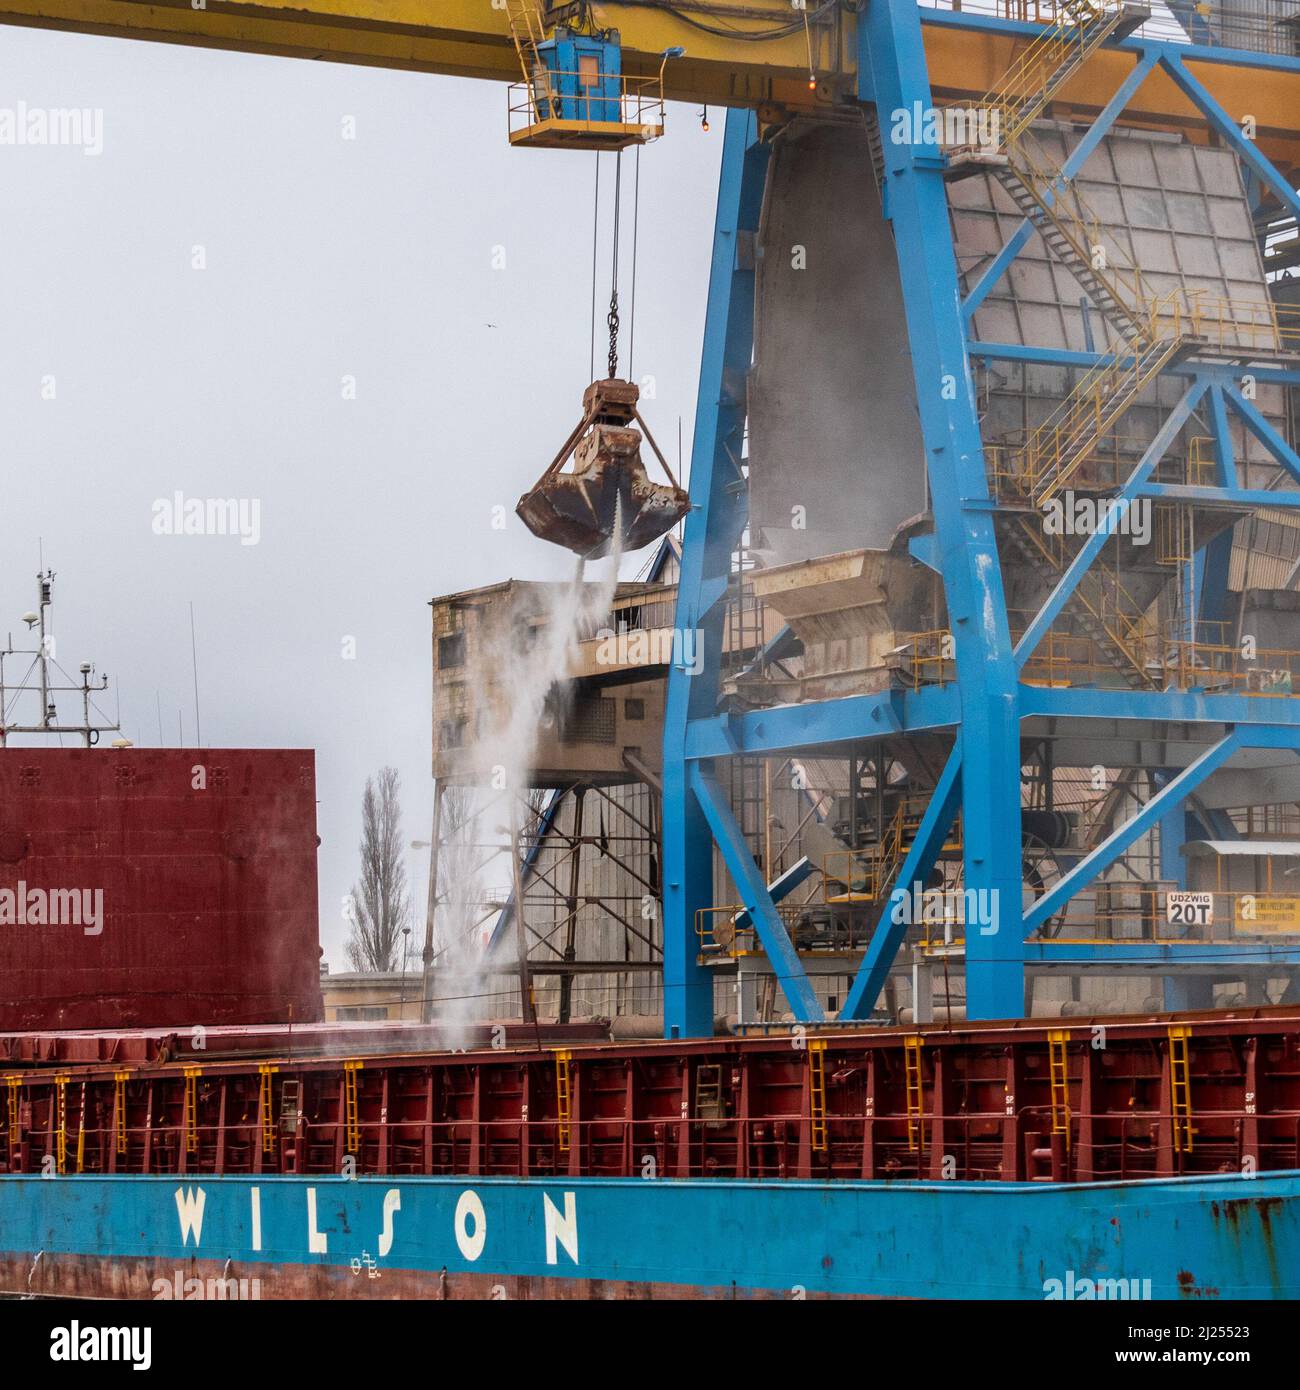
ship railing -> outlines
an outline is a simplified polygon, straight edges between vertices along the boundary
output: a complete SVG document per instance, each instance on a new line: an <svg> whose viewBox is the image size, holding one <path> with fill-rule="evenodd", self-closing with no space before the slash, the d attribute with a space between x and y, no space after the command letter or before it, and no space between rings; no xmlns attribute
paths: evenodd
<svg viewBox="0 0 1300 1390"><path fill-rule="evenodd" d="M1140 946L1169 947L1174 953L1186 948L1239 946L1246 939L1262 945L1300 940L1300 892L1202 890L1144 886L1122 881L1107 881L1081 891L1072 901L1069 913L1051 936L1041 934L1031 939L1044 946L1067 947L1075 945L1114 948L1118 961L1125 949ZM964 935L953 932L951 921L923 922L918 945L924 953L964 946Z"/></svg>
<svg viewBox="0 0 1300 1390"><path fill-rule="evenodd" d="M1057 947L1080 945L1114 948L1118 958L1127 947L1154 946L1178 949L1232 946L1248 939L1261 946L1300 939L1300 892L1183 889L1106 881L1083 891L1073 900L1069 914L1050 934L1034 938L1042 944ZM852 902L882 907L886 884L879 880L879 868L868 862L853 870L834 865L828 855L823 898L797 904L777 903L776 912L802 954L817 954L817 946L801 947L798 938L800 920L810 906L836 906ZM736 959L763 952L755 926L737 922L746 909L737 903L698 909L695 920L700 956ZM910 935L923 954L964 948L964 895L959 887L929 889L924 895L926 910ZM870 934L870 922L864 922L862 931L853 935L857 946ZM853 881L848 891L834 891L850 877ZM843 851L856 863L862 852ZM823 952L844 948L831 943L822 946Z"/></svg>
<svg viewBox="0 0 1300 1390"><path fill-rule="evenodd" d="M1113 948L1118 961L1126 949L1142 946L1168 947L1175 953L1189 949L1239 947L1244 940L1262 947L1300 940L1300 892L1201 890L1141 887L1118 882L1100 884L1077 895L1065 920L1057 922L1054 933L1033 938L1048 947L1087 946ZM868 865L865 878L858 876L851 890L796 904L776 904L777 914L800 955L830 954L863 947L874 925L870 911L845 938L810 944L802 942L802 921L810 908L862 904L874 910L884 910L887 901ZM923 916L909 931L909 938L922 953L947 953L965 948L964 890L956 887L927 889L923 896ZM765 953L753 923L737 924L744 906L731 904L697 910L696 931L701 958L737 959ZM848 874L830 869L827 880L833 890Z"/></svg>
<svg viewBox="0 0 1300 1390"><path fill-rule="evenodd" d="M643 1172L650 1158L662 1177L781 1178L812 1176L928 1180L935 1156L955 1156L959 1181L1019 1181L1035 1176L1079 1182L1159 1176L1164 1171L1213 1174L1253 1158L1259 1171L1300 1167L1300 1110L1225 1109L1080 1111L1044 1103L984 1112L881 1112L877 1095L874 1113L728 1115L726 1099L684 1115L570 1119L568 1149L561 1144L558 1118L358 1121L354 1157L358 1171L394 1176L618 1176ZM250 1169L230 1166L230 1141L242 1137L250 1154L259 1146L259 1124L251 1119L237 1124L198 1126L198 1146L187 1153L185 1124L130 1127L127 1154L136 1155L150 1138L152 1175L211 1174L219 1137L225 1136L224 1174L243 1175ZM334 1171L333 1158L347 1130L347 1120L310 1121L304 1117L283 1145L295 1154L292 1166L268 1160L266 1173L315 1175ZM104 1174L92 1161L114 1148L115 1130L96 1128L71 1132L68 1174ZM14 1172L12 1150L0 1145L0 1171ZM382 1169L366 1161L381 1150L390 1156ZM814 1124L825 1124L823 1144L813 1147ZM1177 1128L1191 1123L1191 1140L1178 1141ZM131 1173L130 1163L119 1160L118 1173Z"/></svg>

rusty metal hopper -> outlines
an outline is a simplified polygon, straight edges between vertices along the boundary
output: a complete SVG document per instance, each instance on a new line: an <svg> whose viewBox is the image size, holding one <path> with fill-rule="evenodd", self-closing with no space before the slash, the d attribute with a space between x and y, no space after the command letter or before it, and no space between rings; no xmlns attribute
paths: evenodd
<svg viewBox="0 0 1300 1390"><path fill-rule="evenodd" d="M615 379L594 382L583 394L583 417L538 483L520 498L516 512L535 535L592 559L608 554L613 544L616 517L621 517L623 548L633 552L667 532L689 510L689 496L679 486L638 411L639 390L635 384ZM643 435L668 478L668 483L655 483L649 477L640 453ZM560 471L572 456L573 468L568 473Z"/></svg>

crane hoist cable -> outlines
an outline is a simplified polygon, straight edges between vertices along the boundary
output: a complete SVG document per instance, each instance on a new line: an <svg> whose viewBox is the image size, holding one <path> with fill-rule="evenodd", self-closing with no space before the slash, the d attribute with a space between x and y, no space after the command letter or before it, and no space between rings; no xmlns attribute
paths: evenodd
<svg viewBox="0 0 1300 1390"><path fill-rule="evenodd" d="M610 303L606 321L609 332L608 369L607 376L611 380L617 378L618 350L618 338L620 325L618 293L619 247L621 210L621 150L615 153L616 164L612 234L611 285Z"/></svg>
<svg viewBox="0 0 1300 1390"><path fill-rule="evenodd" d="M515 510L528 528L540 538L562 546L589 560L618 549L637 550L670 531L690 509L689 495L679 484L638 409L639 389L630 379L632 326L629 330L629 379L618 378L620 319L619 285L622 224L622 151L616 151L611 224L611 242L607 376L591 383L583 393L583 415L537 483L522 495ZM599 166L597 162L593 230L591 346L593 376L599 225ZM634 325L639 215L639 161L638 157L633 211L632 312ZM666 484L651 480L641 453L647 447L667 478Z"/></svg>
<svg viewBox="0 0 1300 1390"><path fill-rule="evenodd" d="M621 151L617 151L612 219L611 288L606 324L609 333L608 368L607 377L612 379L617 377L618 343L621 321L618 289L620 265L621 233ZM593 210L593 238L591 311L590 373L594 378L595 348L595 311L597 288L599 213L599 151L597 161ZM636 281L639 235L639 146L636 153L634 189L631 320L629 331L629 378L631 374L632 345L635 317Z"/></svg>
<svg viewBox="0 0 1300 1390"><path fill-rule="evenodd" d="M620 262L621 214L621 150L616 153L615 204L613 219L613 236L610 308L606 319L610 334L608 375L611 380L617 377L618 352L618 337L620 329L618 286ZM639 230L639 171L640 149L638 145L634 159L634 195L631 267L631 314L629 327L628 380L632 379Z"/></svg>
<svg viewBox="0 0 1300 1390"><path fill-rule="evenodd" d="M805 37L809 71L809 90L816 90L817 83L810 25L806 7L803 11L803 25Z"/></svg>
<svg viewBox="0 0 1300 1390"><path fill-rule="evenodd" d="M634 194L631 297L629 333L628 368L628 378L633 379L634 343L637 272L637 261L639 218L639 180L640 144L635 147L634 166Z"/></svg>
<svg viewBox="0 0 1300 1390"><path fill-rule="evenodd" d="M593 229L591 291L590 326L590 349L589 376L594 377L596 303L599 203L600 163L600 151L595 152L595 187L593 203Z"/></svg>

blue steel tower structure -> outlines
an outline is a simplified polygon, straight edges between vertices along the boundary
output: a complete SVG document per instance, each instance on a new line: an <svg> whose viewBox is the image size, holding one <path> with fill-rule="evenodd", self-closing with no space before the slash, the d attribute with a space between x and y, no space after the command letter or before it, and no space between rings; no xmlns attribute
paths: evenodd
<svg viewBox="0 0 1300 1390"><path fill-rule="evenodd" d="M933 145L881 142L883 213L893 228L933 516L933 534L912 541L912 555L941 577L955 649L955 681L737 713L719 712L725 594L747 518L747 488L742 466L746 378L753 348L755 273L752 255L769 155L753 110L732 109L726 121L690 477L694 508L686 520L676 625L701 634L705 661L698 675L681 666L670 670L663 761L664 1023L668 1036L701 1036L712 1032L713 977L698 955L695 914L712 905L714 844L739 892L795 1018L810 1025L825 1021L814 990L724 793L718 771L728 758L851 748L875 739L947 731L954 744L894 882L925 882L959 810L964 824L964 883L1004 904L995 928L968 932L965 949L968 1017L982 1019L1022 1016L1026 964L1040 948L1027 937L1159 823L1164 863L1175 876L1185 799L1206 777L1246 750L1300 750L1300 699L1183 687L1121 689L1028 684L1022 669L1103 549L1121 509L1078 551L1024 632L1012 640L995 527L998 502L990 486L971 366L977 358L1092 368L1098 354L972 340L971 314L1032 236L1028 218L973 287L963 294L950 228L943 153ZM1168 769L1154 796L1021 911L1021 723L1032 718L1083 722L1101 732L1121 721L1185 729L1197 750L1184 766ZM1242 361L1209 352L1170 359L1161 370L1184 389L1142 458L1113 493L1116 500L1243 508L1300 506L1300 492L1250 489L1239 484L1230 418L1263 446L1290 478L1300 481L1300 455L1242 390ZM1300 117L1300 59L1201 43L1194 28L1187 44L1110 34L1104 45L1132 66L1058 175L1064 189L1146 80L1172 81L1217 140L1235 152L1251 179L1300 219L1298 193L1191 66L1224 63L1294 75ZM858 19L858 97L887 130L891 111L933 108L922 21L1033 39L1042 26L920 7L912 0L868 0ZM1214 478L1207 485L1156 482L1155 466L1197 406L1213 421ZM906 930L883 909L839 1019L869 1016ZM1202 613L1219 611L1226 588L1230 530L1197 552L1195 568ZM1280 386L1300 383L1294 360L1250 364L1251 379Z"/></svg>

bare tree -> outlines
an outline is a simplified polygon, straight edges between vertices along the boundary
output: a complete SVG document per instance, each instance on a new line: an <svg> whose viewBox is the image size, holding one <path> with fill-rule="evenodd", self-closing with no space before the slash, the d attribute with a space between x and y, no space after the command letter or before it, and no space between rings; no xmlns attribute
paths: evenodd
<svg viewBox="0 0 1300 1390"><path fill-rule="evenodd" d="M403 928L409 925L410 905L401 831L400 780L397 769L386 765L373 780L368 777L362 802L361 879L351 890L350 913L351 931L346 950L354 969L360 972L387 972L397 969Z"/></svg>

